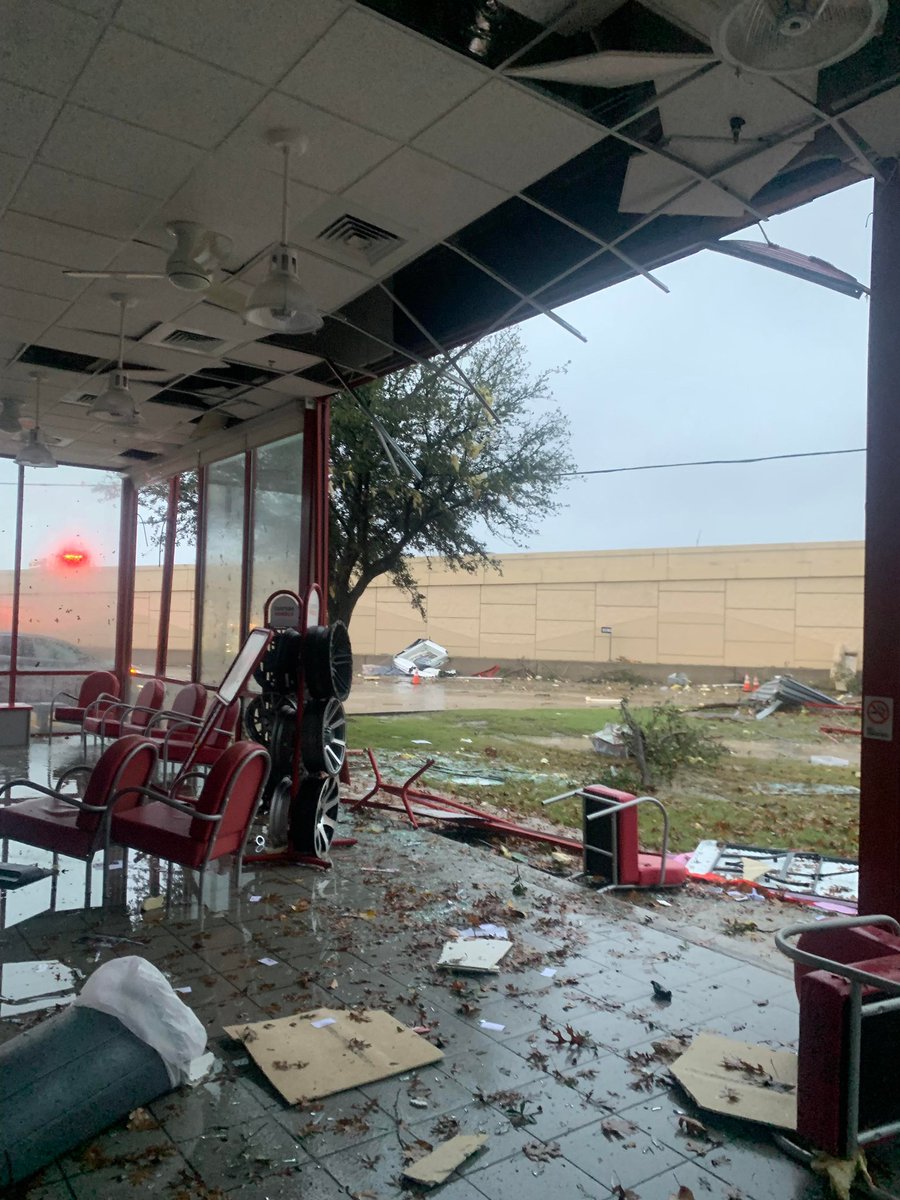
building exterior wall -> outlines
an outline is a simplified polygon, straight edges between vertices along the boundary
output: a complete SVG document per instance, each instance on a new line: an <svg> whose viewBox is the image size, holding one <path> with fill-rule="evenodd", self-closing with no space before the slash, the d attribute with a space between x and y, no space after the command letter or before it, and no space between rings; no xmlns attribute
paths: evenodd
<svg viewBox="0 0 900 1200"><path fill-rule="evenodd" d="M741 669L760 667L828 669L844 654L862 655L863 542L844 542L545 554L515 554L504 557L501 571L452 572L440 564L416 563L416 575L426 599L428 620L422 621L399 592L384 578L370 586L357 606L351 627L356 655L391 655L416 637L427 636L445 646L454 658L545 662L604 663L609 660L653 664L684 664ZM612 627L612 639L599 630Z"/></svg>
<svg viewBox="0 0 900 1200"><path fill-rule="evenodd" d="M451 572L439 562L416 562L416 575L426 597L428 620L422 621L403 595L384 578L369 587L355 610L351 629L356 656L390 656L417 637L427 636L447 647L455 660L593 663L620 662L705 666L748 671L762 667L828 669L843 653L862 655L863 543L844 542L621 551L507 555L501 571ZM65 598L75 581L50 577L30 580L31 568L23 571L23 625L65 638ZM78 581L78 588L91 593L90 604L82 603L76 641L86 647L107 645L115 595L115 569L101 568ZM159 612L160 568L137 568L133 639L135 663L143 670L153 670ZM193 566L175 566L169 646L171 665L189 662L193 619ZM0 616L9 609L13 573L0 571ZM612 640L599 630L612 627Z"/></svg>

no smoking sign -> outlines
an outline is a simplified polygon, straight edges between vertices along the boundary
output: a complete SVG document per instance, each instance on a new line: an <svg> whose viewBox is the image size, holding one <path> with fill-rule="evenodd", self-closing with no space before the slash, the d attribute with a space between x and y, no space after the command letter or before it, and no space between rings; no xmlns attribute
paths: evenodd
<svg viewBox="0 0 900 1200"><path fill-rule="evenodd" d="M893 741L894 700L890 697L865 696L863 706L863 736L874 740Z"/></svg>

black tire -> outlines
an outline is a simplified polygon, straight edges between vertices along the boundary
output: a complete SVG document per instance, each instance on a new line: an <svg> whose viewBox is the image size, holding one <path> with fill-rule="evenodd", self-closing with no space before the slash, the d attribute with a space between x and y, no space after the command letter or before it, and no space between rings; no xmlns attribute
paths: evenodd
<svg viewBox="0 0 900 1200"><path fill-rule="evenodd" d="M292 795L292 778L289 773L277 779L271 791L268 808L267 837L269 845L274 847L287 846L291 829Z"/></svg>
<svg viewBox="0 0 900 1200"><path fill-rule="evenodd" d="M302 635L296 629L287 629L276 632L261 662L254 672L254 679L266 690L273 690L281 693L294 694L297 690L302 648Z"/></svg>
<svg viewBox="0 0 900 1200"><path fill-rule="evenodd" d="M310 855L320 859L327 859L335 832L340 802L339 786L336 777L330 776L323 779L306 779L300 784L291 806L289 839L291 847L298 853Z"/></svg>
<svg viewBox="0 0 900 1200"><path fill-rule="evenodd" d="M273 765L272 770L273 774L292 773L297 733L297 713L295 704L290 702L283 704L279 707L273 720L270 731L269 750Z"/></svg>
<svg viewBox="0 0 900 1200"><path fill-rule="evenodd" d="M271 719L266 697L262 696L254 696L246 705L243 718L245 732L250 739L264 746L268 746L269 732Z"/></svg>
<svg viewBox="0 0 900 1200"><path fill-rule="evenodd" d="M342 703L337 698L308 701L304 708L301 724L301 751L304 767L311 774L325 773L329 775L339 775L346 756L346 717Z"/></svg>
<svg viewBox="0 0 900 1200"><path fill-rule="evenodd" d="M343 702L349 696L352 684L353 659L350 639L345 625L340 621L328 626L311 626L306 631L303 649L305 687L313 698L323 700L335 698Z"/></svg>

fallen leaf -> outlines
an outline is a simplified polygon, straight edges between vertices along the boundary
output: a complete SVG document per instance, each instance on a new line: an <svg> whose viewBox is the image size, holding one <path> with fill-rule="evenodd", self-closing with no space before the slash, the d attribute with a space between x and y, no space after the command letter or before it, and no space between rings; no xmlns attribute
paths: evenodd
<svg viewBox="0 0 900 1200"><path fill-rule="evenodd" d="M698 1120L692 1118L682 1113L678 1118L679 1131L691 1137L695 1137L705 1140L709 1139L709 1133L706 1127Z"/></svg>
<svg viewBox="0 0 900 1200"><path fill-rule="evenodd" d="M661 984L655 980L651 980L651 984L653 989L653 995L655 1000L666 1003L671 1002L672 998L672 994L671 990L666 988Z"/></svg>
<svg viewBox="0 0 900 1200"><path fill-rule="evenodd" d="M628 1121L614 1117L606 1119L601 1122L601 1130L605 1137L610 1141L623 1140L635 1132L636 1127Z"/></svg>
<svg viewBox="0 0 900 1200"><path fill-rule="evenodd" d="M693 1191L685 1185L681 1185L679 1188L677 1193L672 1193L669 1200L696 1200Z"/></svg>
<svg viewBox="0 0 900 1200"><path fill-rule="evenodd" d="M562 1152L560 1146L554 1142L546 1143L536 1142L526 1143L523 1147L523 1152L531 1161L540 1162L548 1162L555 1158L561 1157Z"/></svg>
<svg viewBox="0 0 900 1200"><path fill-rule="evenodd" d="M129 1119L127 1125L128 1131L144 1131L158 1129L159 1125L157 1121L147 1109L143 1108L137 1108L129 1114Z"/></svg>
<svg viewBox="0 0 900 1200"><path fill-rule="evenodd" d="M613 1188L613 1200L640 1200L639 1194L631 1189L626 1189L622 1184L616 1184Z"/></svg>

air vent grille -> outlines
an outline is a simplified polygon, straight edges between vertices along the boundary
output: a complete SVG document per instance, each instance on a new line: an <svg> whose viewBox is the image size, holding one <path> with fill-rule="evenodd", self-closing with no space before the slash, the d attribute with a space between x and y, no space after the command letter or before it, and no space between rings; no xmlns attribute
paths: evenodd
<svg viewBox="0 0 900 1200"><path fill-rule="evenodd" d="M148 461L159 457L158 453L133 448L120 452L119 457L139 461Z"/></svg>
<svg viewBox="0 0 900 1200"><path fill-rule="evenodd" d="M370 264L374 264L393 252L405 243L405 239L394 233L360 217L345 213L334 220L317 235L316 240L333 248L339 248L364 259Z"/></svg>
<svg viewBox="0 0 900 1200"><path fill-rule="evenodd" d="M216 350L225 345L224 339L190 330L176 328L164 337L159 344L164 345L171 345L189 349L208 351Z"/></svg>

